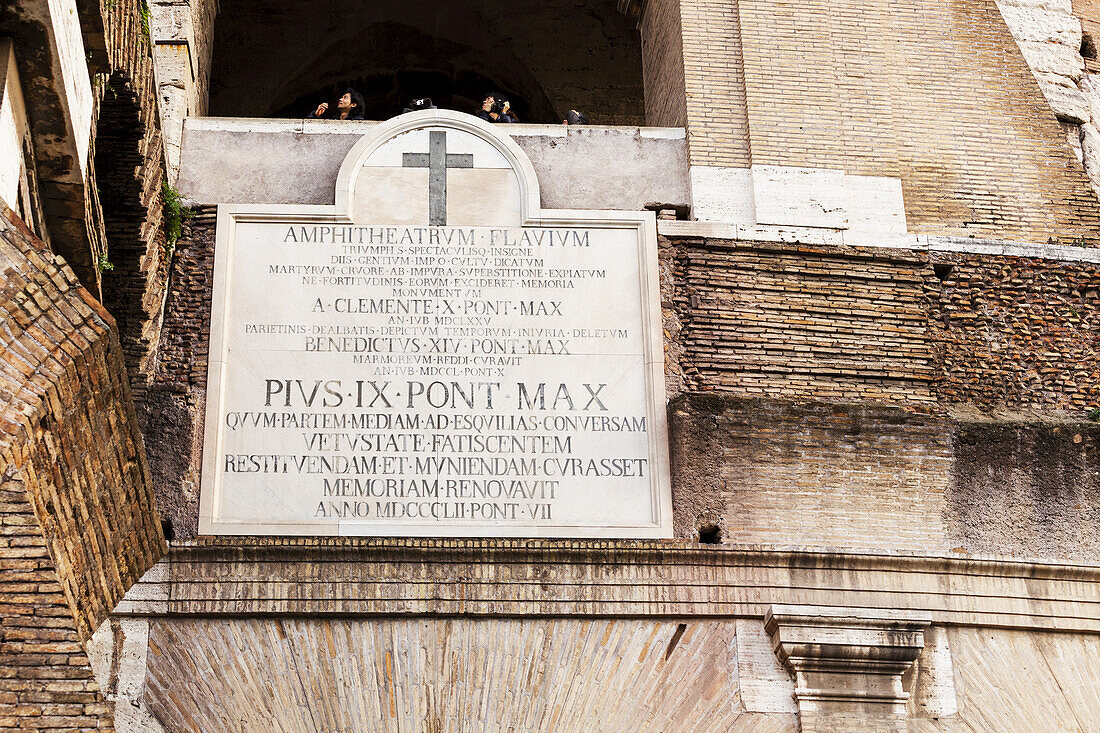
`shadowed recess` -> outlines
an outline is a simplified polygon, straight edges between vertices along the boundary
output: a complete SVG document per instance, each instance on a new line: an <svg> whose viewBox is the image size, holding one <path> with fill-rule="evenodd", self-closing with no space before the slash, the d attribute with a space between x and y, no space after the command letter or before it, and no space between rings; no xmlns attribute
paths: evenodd
<svg viewBox="0 0 1100 733"><path fill-rule="evenodd" d="M384 119L399 113L410 99L429 96L439 107L473 112L486 92L499 91L509 97L522 122L558 123L572 107L583 110L595 124L642 124L644 117L640 40L633 21L619 13L609 0L588 0L511 4L498 0L415 3L363 3L350 0L322 0L310 4L310 22L302 23L301 5L287 0L250 0L224 6L215 26L210 115L304 118L320 101L332 102L350 85L366 96L366 119Z"/></svg>

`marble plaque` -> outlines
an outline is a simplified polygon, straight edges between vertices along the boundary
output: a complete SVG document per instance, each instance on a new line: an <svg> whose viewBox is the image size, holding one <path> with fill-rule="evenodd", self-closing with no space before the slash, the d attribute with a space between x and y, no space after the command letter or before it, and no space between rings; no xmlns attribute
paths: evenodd
<svg viewBox="0 0 1100 733"><path fill-rule="evenodd" d="M335 206L220 206L218 224L200 515L202 534L579 537L670 537L672 529L654 215L650 212L542 210L531 163L511 139L471 115L435 110L403 115L376 128L350 151L338 175Z"/></svg>

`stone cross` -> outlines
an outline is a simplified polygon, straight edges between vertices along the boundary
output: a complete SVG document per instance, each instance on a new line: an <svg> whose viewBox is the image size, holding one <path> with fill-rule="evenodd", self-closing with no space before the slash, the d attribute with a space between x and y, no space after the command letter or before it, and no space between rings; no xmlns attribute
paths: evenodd
<svg viewBox="0 0 1100 733"><path fill-rule="evenodd" d="M473 158L472 154L447 154L446 131L431 131L429 137L429 153L403 153L403 167L428 168L429 172L429 224L435 226L447 225L447 168L473 168Z"/></svg>

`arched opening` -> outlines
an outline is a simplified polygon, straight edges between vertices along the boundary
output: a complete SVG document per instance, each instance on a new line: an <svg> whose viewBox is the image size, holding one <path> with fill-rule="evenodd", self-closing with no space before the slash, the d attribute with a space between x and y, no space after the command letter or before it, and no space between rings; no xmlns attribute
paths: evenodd
<svg viewBox="0 0 1100 733"><path fill-rule="evenodd" d="M101 273L103 304L115 319L131 384L136 393L142 391L152 371L152 353L155 347L165 272L165 243L159 214L161 167L149 165L145 149L151 143L143 123L139 100L125 72L115 72L103 86L96 131L94 169L98 197L102 210L107 249L97 264Z"/></svg>
<svg viewBox="0 0 1100 733"><path fill-rule="evenodd" d="M634 21L619 13L611 0L550 0L518 6L498 0L437 0L421 3L366 3L359 0L319 0L309 4L308 22L303 22L301 3L290 0L242 0L223 7L215 25L209 112L214 116L303 117L321 101L330 101L350 85L366 96L366 119L385 119L399 113L410 99L428 96L440 107L471 112L486 92L499 91L508 96L523 122L558 123L572 107L584 111L595 124L643 124L645 117L640 38Z"/></svg>

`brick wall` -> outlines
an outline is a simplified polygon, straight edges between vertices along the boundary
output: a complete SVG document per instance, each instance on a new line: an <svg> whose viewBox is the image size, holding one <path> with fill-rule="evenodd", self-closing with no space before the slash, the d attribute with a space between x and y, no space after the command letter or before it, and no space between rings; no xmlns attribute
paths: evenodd
<svg viewBox="0 0 1100 733"><path fill-rule="evenodd" d="M63 260L52 255L9 210L0 207L0 266L4 271L0 310L3 321L0 368L0 449L5 465L0 494L0 583L5 591L0 607L0 728L79 730L111 727L110 711L98 694L81 642L87 639L129 587L166 551L113 320L81 286Z"/></svg>
<svg viewBox="0 0 1100 733"><path fill-rule="evenodd" d="M157 372L153 383L139 407L144 416L146 433L158 448L148 459L156 489L158 505L177 538L192 537L196 534L204 418L216 219L216 207L204 207L184 226L184 233L173 254L173 284L166 301Z"/></svg>
<svg viewBox="0 0 1100 733"><path fill-rule="evenodd" d="M936 268L943 277L926 278L929 297L929 325L941 362L935 389L939 402L1019 409L1068 411L1079 416L1100 405L1100 266L1019 258L988 258L960 255L936 255Z"/></svg>
<svg viewBox="0 0 1100 733"><path fill-rule="evenodd" d="M1080 420L1055 422L970 416L959 418L897 407L694 395L677 398L670 406L670 432L676 537L689 540L718 539L723 543L963 554L1100 561L1100 518L1094 510L1100 500L1100 424Z"/></svg>
<svg viewBox="0 0 1100 733"><path fill-rule="evenodd" d="M107 259L114 268L101 272L103 303L116 319L133 390L140 397L152 375L168 270L162 194L165 166L163 142L159 127L155 79L149 41L143 30L138 0L119 0L101 4L107 67L96 77L97 126L94 144L94 172L103 219Z"/></svg>
<svg viewBox="0 0 1100 733"><path fill-rule="evenodd" d="M719 240L661 238L662 278L671 415L675 535L695 540L718 531L723 542L989 553L1095 560L1100 557L1100 525L1093 510L1100 498L1100 426L1085 416L1100 405L1100 266L1036 259Z"/></svg>
<svg viewBox="0 0 1100 733"><path fill-rule="evenodd" d="M907 405L959 405L1069 412L1079 417L1100 405L1100 268L1093 264L1022 258L937 253L933 256L913 251L703 239L662 240L668 370L674 390L797 399L886 402Z"/></svg>
<svg viewBox="0 0 1100 733"><path fill-rule="evenodd" d="M723 543L906 550L934 552L947 550L948 540L942 521L952 462L950 422L940 417L892 408L813 402L784 402L772 399L750 400L696 395L677 399L670 407L676 537L697 540L700 528L718 526ZM708 484L705 498L698 495L700 481Z"/></svg>
<svg viewBox="0 0 1100 733"><path fill-rule="evenodd" d="M935 373L924 289L926 278L933 275L925 256L903 250L853 250L794 244L709 240L676 240L672 253L671 297L677 319L679 362L687 391L713 391L748 396L930 403L933 399L931 386Z"/></svg>
<svg viewBox="0 0 1100 733"><path fill-rule="evenodd" d="M746 68L749 61L743 53L739 8L741 0L680 0L683 26L683 60L685 77L689 149L692 165L746 167L754 162L749 140L750 130L746 100Z"/></svg>

